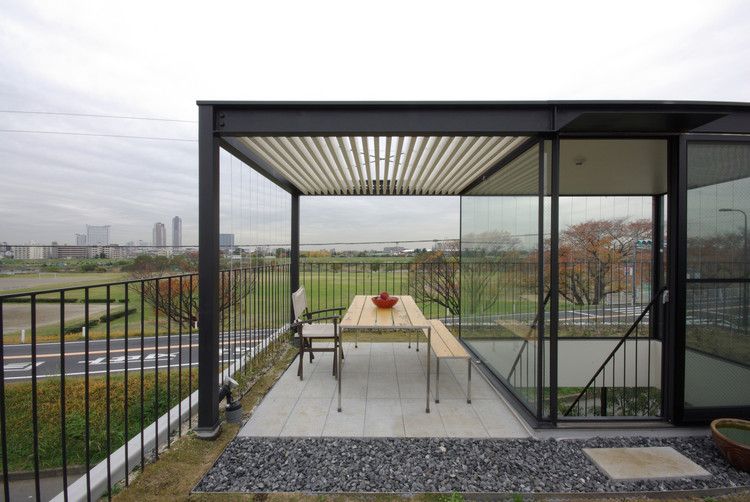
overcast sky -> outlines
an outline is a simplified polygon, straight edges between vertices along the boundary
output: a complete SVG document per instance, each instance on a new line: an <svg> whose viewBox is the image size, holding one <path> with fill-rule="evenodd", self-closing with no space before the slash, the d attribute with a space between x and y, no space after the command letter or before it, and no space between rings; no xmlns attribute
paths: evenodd
<svg viewBox="0 0 750 502"><path fill-rule="evenodd" d="M151 240L152 225L182 216L185 244L197 244L197 100L576 100L581 99L750 101L750 3L744 0L591 2L421 1L333 1L265 2L122 1L0 0L0 243L75 243L75 233L85 233L85 225L111 225L112 242ZM459 236L458 200L439 197L323 198L303 198L303 243L434 240ZM232 197L233 210L223 209L222 231L235 233L243 241L284 239L286 228L276 225L261 235L239 235L249 220L239 210L252 202ZM411 215L397 222L362 229L363 214L371 220L386 212ZM230 184L241 184L253 177L238 166L232 169Z"/></svg>

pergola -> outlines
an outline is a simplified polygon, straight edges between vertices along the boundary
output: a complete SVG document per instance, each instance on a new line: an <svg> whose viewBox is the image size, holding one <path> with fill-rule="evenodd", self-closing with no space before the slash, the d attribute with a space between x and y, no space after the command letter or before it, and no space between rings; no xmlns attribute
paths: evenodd
<svg viewBox="0 0 750 502"><path fill-rule="evenodd" d="M199 105L200 347L200 394L198 434L213 436L219 431L218 399L219 351L218 289L219 255L219 150L226 150L291 194L292 220L291 290L298 288L300 208L299 196L330 195L447 195L458 196L547 193L552 196L551 228L554 247L557 236L557 197L561 195L588 195L669 194L670 233L669 288L678 292L685 270L685 142L688 137L750 134L750 104L697 102L406 102L227 102L199 101ZM516 174L519 157L540 140L550 141L550 175L543 186ZM684 304L675 293L670 315L684 318ZM673 396L681 391L679 379L666 379ZM669 371L679 375L681 365L677 356ZM601 140L630 139L627 145ZM679 336L670 336L679 354Z"/></svg>

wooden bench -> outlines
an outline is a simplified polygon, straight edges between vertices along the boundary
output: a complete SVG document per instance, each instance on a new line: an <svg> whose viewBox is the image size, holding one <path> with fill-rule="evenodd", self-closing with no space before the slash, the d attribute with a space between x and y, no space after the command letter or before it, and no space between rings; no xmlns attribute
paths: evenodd
<svg viewBox="0 0 750 502"><path fill-rule="evenodd" d="M466 359L468 363L467 403L471 403L471 369L472 365L470 356L456 338L440 320L430 320L431 330L431 346L437 360L436 373L436 395L435 402L439 404L439 385L440 363L440 359Z"/></svg>
<svg viewBox="0 0 750 502"><path fill-rule="evenodd" d="M537 336L535 326L515 320L505 319L507 320L496 320L495 322L518 337L530 341L534 341Z"/></svg>

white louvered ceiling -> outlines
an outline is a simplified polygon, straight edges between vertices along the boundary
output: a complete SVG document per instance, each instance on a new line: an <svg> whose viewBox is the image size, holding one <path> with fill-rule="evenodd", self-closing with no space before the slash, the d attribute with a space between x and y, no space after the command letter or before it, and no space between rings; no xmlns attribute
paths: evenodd
<svg viewBox="0 0 750 502"><path fill-rule="evenodd" d="M457 195L478 177L500 161L526 140L526 137L410 136L340 136L268 137L240 137L241 142L297 187L303 195Z"/></svg>

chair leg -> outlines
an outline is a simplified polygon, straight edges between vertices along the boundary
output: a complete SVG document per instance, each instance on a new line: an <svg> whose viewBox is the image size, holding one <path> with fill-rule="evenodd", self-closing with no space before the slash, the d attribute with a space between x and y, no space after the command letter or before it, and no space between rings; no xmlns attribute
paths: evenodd
<svg viewBox="0 0 750 502"><path fill-rule="evenodd" d="M300 349L299 352L299 358L298 375L301 381L302 379L303 381L303 365L305 349L305 339L300 337L299 342Z"/></svg>

